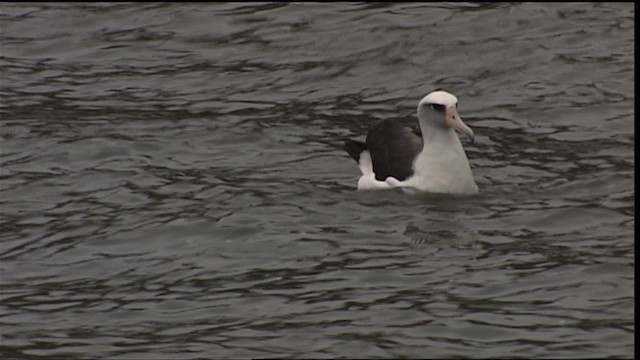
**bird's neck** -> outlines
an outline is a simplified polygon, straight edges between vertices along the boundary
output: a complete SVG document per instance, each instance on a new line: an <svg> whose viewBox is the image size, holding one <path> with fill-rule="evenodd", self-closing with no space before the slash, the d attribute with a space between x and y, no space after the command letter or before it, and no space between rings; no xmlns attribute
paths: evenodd
<svg viewBox="0 0 640 360"><path fill-rule="evenodd" d="M452 152L464 155L465 154L460 140L458 136L452 128L434 125L429 123L424 119L420 118L419 121L425 148L428 147L436 149L442 149L443 151Z"/></svg>
<svg viewBox="0 0 640 360"><path fill-rule="evenodd" d="M414 164L415 170L422 179L420 186L425 190L437 192L448 192L471 193L477 192L477 186L474 181L470 165L460 139L453 129L430 124L420 118L420 125L424 142L422 151L418 156Z"/></svg>

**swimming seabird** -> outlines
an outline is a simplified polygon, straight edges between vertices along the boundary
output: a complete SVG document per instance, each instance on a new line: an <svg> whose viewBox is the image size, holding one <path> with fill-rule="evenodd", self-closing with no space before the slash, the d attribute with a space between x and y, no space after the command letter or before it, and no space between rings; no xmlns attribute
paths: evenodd
<svg viewBox="0 0 640 360"><path fill-rule="evenodd" d="M421 134L413 132L396 121L391 119L381 120L369 128L365 143L349 139L345 141L345 149L358 164L362 173L357 186L358 190L401 188L407 192L449 193L456 194L473 194L478 192L466 154L454 129L468 136L473 144L474 133L460 118L457 108L458 98L444 90L436 90L423 97L417 106L417 111Z"/></svg>

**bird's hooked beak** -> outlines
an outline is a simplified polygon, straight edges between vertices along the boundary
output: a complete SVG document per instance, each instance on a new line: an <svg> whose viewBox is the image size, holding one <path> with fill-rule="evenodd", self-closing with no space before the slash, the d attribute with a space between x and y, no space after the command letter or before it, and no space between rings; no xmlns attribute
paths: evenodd
<svg viewBox="0 0 640 360"><path fill-rule="evenodd" d="M459 132L468 136L473 145L474 139L474 135L473 130L466 125L462 120L458 113L456 106L452 105L453 106L447 106L445 114L445 119L447 126L451 127Z"/></svg>

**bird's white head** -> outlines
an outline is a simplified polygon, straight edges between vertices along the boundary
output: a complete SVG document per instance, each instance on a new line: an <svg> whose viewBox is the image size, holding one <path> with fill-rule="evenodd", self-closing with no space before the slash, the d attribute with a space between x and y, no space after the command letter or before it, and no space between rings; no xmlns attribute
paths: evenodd
<svg viewBox="0 0 640 360"><path fill-rule="evenodd" d="M436 104L444 106L456 106L458 102L458 98L452 94L447 92L443 90L437 90L430 93L423 97L419 104L419 105L431 105Z"/></svg>
<svg viewBox="0 0 640 360"><path fill-rule="evenodd" d="M469 137L472 143L474 139L474 133L462 120L458 113L457 109L458 97L443 90L436 90L426 95L418 104L418 114L419 120L430 127L443 128L452 128Z"/></svg>

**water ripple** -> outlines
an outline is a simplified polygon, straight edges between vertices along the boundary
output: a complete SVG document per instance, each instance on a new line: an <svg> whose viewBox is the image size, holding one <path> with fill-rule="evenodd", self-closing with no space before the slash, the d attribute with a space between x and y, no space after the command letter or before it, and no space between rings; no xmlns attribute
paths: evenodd
<svg viewBox="0 0 640 360"><path fill-rule="evenodd" d="M634 7L626 4L381 4L239 3L217 4L15 4L3 4L0 64L0 188L1 354L6 357L215 358L424 357L426 348L433 357L632 357L634 331L633 313L635 196L634 187ZM410 197L398 192L356 192L357 166L342 149L343 138L363 137L372 121L390 117L416 127L415 104L428 90L445 86L460 98L460 113L477 134L475 144L464 143L481 193L470 197L433 196Z"/></svg>

